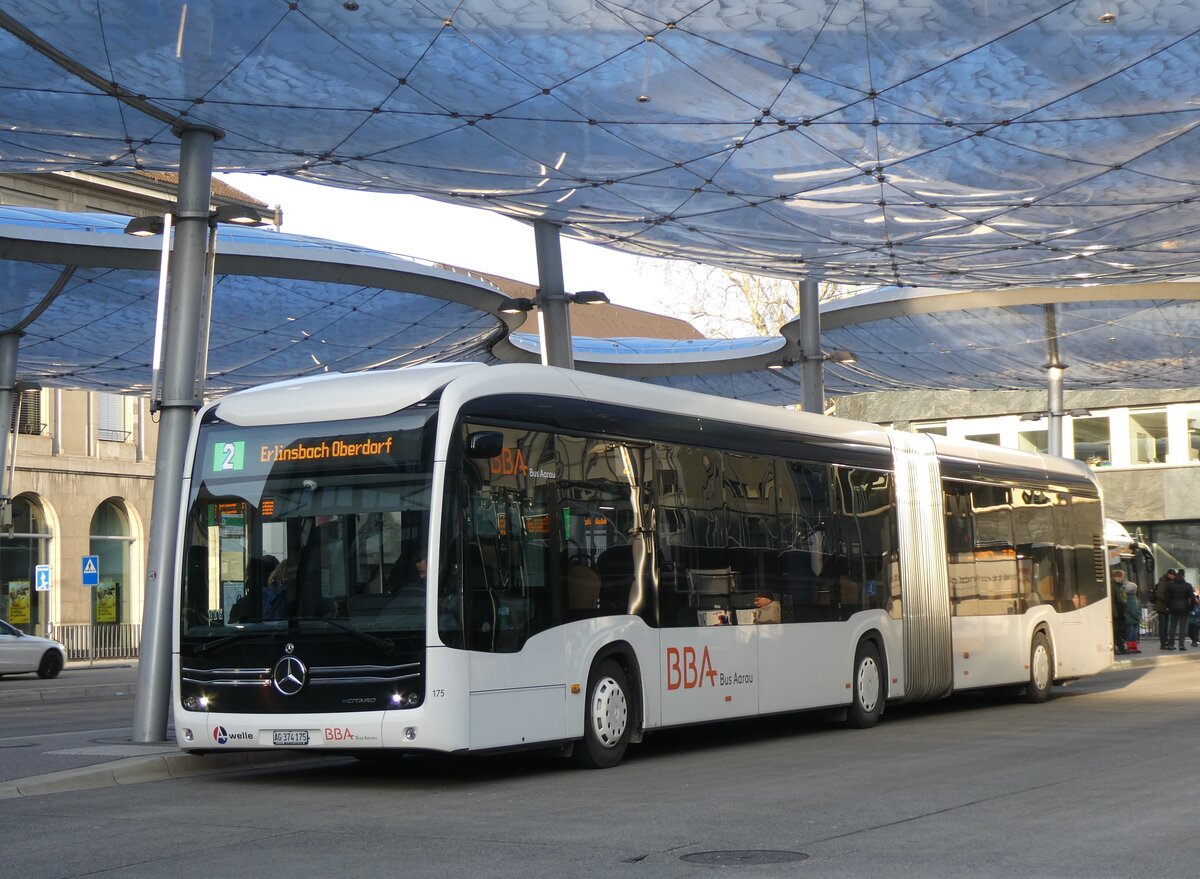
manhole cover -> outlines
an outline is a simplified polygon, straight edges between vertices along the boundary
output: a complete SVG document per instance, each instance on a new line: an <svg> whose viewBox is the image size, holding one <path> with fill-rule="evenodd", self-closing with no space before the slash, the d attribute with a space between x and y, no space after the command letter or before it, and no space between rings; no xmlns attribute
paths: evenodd
<svg viewBox="0 0 1200 879"><path fill-rule="evenodd" d="M700 852L683 855L681 860L691 863L715 866L749 866L793 862L807 859L809 855L799 852L775 850L733 850L723 851Z"/></svg>

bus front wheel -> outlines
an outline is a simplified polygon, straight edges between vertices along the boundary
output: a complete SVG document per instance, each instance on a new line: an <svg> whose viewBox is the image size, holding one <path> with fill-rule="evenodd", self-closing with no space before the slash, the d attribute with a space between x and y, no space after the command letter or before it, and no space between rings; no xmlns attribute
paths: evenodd
<svg viewBox="0 0 1200 879"><path fill-rule="evenodd" d="M1053 653L1044 632L1037 632L1032 642L1030 654L1030 677L1025 689L1024 697L1026 702L1039 703L1048 700L1053 682Z"/></svg>
<svg viewBox="0 0 1200 879"><path fill-rule="evenodd" d="M852 686L853 695L852 702L847 712L846 724L853 728L867 728L875 725L882 713L886 694L886 682L878 648L873 641L863 641L859 646L854 660Z"/></svg>
<svg viewBox="0 0 1200 879"><path fill-rule="evenodd" d="M595 665L590 673L586 694L584 737L573 751L577 763L587 768L610 768L621 761L631 737L630 693L626 675L620 665L611 658Z"/></svg>

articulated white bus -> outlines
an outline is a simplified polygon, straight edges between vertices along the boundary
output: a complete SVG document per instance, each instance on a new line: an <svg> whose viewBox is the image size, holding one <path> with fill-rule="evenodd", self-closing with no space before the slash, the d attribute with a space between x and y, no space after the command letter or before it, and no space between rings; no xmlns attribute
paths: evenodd
<svg viewBox="0 0 1200 879"><path fill-rule="evenodd" d="M1080 463L541 366L454 364L284 382L228 396L202 410L191 444L175 591L174 720L179 747L197 752L227 749L477 752L538 746L563 748L585 766L613 766L648 730L818 707L841 709L852 727L872 726L888 702L930 701L967 688L1008 686L1039 702L1057 681L1101 671L1113 651L1101 502L1094 476Z"/></svg>

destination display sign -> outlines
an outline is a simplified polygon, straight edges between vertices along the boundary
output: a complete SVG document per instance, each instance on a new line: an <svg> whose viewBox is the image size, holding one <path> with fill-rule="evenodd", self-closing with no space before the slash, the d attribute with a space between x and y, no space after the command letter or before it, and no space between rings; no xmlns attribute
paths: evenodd
<svg viewBox="0 0 1200 879"><path fill-rule="evenodd" d="M313 440L302 440L286 445L280 443L266 444L250 443L251 461L268 465L284 462L316 461L326 459L372 458L391 455L396 439L390 435L351 438L328 438ZM219 440L212 443L212 471L217 472L236 472L246 469L247 459L247 440Z"/></svg>
<svg viewBox="0 0 1200 879"><path fill-rule="evenodd" d="M435 424L435 409L425 409L420 411L403 411L392 415L324 423L291 423L245 426L217 422L202 426L197 442L196 469L197 487L207 482L225 484L279 478L315 478L321 485L324 474L362 472L415 472L414 467L424 472L426 456L430 454ZM255 507L263 496L257 491L244 495L240 490L234 493L249 498ZM220 496L224 490L214 490Z"/></svg>

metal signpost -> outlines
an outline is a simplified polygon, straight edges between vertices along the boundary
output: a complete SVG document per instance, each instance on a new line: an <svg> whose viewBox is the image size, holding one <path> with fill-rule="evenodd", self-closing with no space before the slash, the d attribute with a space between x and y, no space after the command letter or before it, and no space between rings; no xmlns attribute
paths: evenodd
<svg viewBox="0 0 1200 879"><path fill-rule="evenodd" d="M35 566L35 593L49 592L51 587L51 577L52 579L51 566L48 564L39 564ZM47 612L45 615L44 632L46 637L52 637L52 623ZM48 601L43 607L49 607Z"/></svg>
<svg viewBox="0 0 1200 879"><path fill-rule="evenodd" d="M99 557L95 555L82 556L81 577L82 586L86 588L94 588L99 586ZM89 630L89 666L93 668L96 656L96 605L94 592L90 603L91 609L91 622Z"/></svg>

